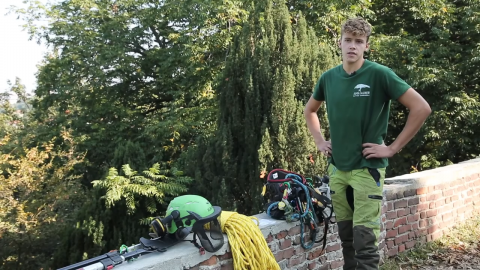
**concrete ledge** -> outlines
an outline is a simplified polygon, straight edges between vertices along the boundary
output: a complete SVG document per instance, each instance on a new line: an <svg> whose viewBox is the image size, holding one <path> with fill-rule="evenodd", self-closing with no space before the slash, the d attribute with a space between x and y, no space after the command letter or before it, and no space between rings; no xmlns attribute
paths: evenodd
<svg viewBox="0 0 480 270"><path fill-rule="evenodd" d="M164 269L179 270L190 269L209 259L214 255L219 256L224 255L231 250L228 243L228 238L226 234L224 234L225 244L220 250L214 253L207 252L203 255L200 254L198 249L191 243L187 241L178 244L172 247L163 253L157 252L145 255L131 262L124 263L116 267L117 269L124 270L136 269L141 270L159 270ZM287 231L299 224L299 222L288 223L285 221L272 219L265 213L254 215L260 222L259 226L265 239L270 235L275 235L283 231ZM191 233L185 240L192 240L193 238ZM136 247L132 247L133 251Z"/></svg>

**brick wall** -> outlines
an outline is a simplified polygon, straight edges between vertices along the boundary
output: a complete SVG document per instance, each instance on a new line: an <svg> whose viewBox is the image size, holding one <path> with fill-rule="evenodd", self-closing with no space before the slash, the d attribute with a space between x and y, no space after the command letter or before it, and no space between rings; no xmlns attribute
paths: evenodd
<svg viewBox="0 0 480 270"><path fill-rule="evenodd" d="M432 170L385 179L384 197L381 216L382 224L379 242L379 251L382 256L390 257L414 247L416 244L434 240L440 237L451 228L480 211L480 158ZM300 228L298 223L289 223L282 221L269 219L265 214L256 215L260 220L260 228L281 269L287 270L308 269L341 269L343 265L340 240L338 236L336 225L330 226L326 253L321 254L321 244L316 244L311 250L304 250L300 244ZM140 259L136 262L120 266L126 269L147 269L151 270L160 269L183 270L187 269L198 270L220 270L233 269L232 258L227 239L224 248L214 254L208 253L202 255L189 243L182 243L164 253L160 259L153 256ZM319 229L323 233L323 226Z"/></svg>
<svg viewBox="0 0 480 270"><path fill-rule="evenodd" d="M419 185L421 178L414 179L415 181L390 180L391 186L386 188L382 210L383 227L379 246L387 256L394 256L419 244L435 240L451 229L455 225L471 217L480 210L480 171L477 164L472 162L465 166L452 166L452 172L444 169L437 174L429 175L424 181L425 183ZM410 177L403 176L403 180Z"/></svg>
<svg viewBox="0 0 480 270"><path fill-rule="evenodd" d="M318 269L326 270L329 269L342 269L343 263L340 240L338 236L337 225L329 225L328 239L326 248L326 252L322 252L322 243L316 243L310 250L305 250L300 243L300 227L299 225L273 233L268 233L266 240L276 260L279 264L281 269L293 269L297 270ZM230 251L220 256L214 256L190 269L193 270L233 270L232 256ZM324 227L320 227L321 232L323 232ZM321 236L317 239L322 239Z"/></svg>

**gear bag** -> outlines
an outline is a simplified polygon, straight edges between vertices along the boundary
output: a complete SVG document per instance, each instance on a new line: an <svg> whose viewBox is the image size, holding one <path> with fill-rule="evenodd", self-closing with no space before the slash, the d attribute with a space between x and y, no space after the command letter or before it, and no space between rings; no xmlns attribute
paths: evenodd
<svg viewBox="0 0 480 270"><path fill-rule="evenodd" d="M313 179L307 178L300 174L282 169L275 169L269 172L262 194L267 201L264 207L264 209L269 216L275 219L284 220L288 222L301 221L301 243L304 248L308 249L312 247L315 241L316 236L318 232L318 224L324 222L323 249L326 247L326 237L328 230L328 225L333 213L333 208L330 196L330 190L328 186L328 176L321 178L317 176ZM307 245L304 241L303 236L304 227L310 229L311 242Z"/></svg>

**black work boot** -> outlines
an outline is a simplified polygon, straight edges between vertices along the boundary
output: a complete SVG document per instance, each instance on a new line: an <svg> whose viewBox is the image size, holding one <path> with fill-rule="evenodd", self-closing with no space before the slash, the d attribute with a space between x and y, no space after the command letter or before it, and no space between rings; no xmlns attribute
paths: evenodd
<svg viewBox="0 0 480 270"><path fill-rule="evenodd" d="M353 232L353 220L347 221L341 221L337 222L339 235L342 243L344 262L343 270L355 270L357 265L355 258L355 250L353 246L354 237Z"/></svg>
<svg viewBox="0 0 480 270"><path fill-rule="evenodd" d="M376 236L373 231L373 229L361 225L353 227L353 235L354 241L353 246L356 252L355 258L358 264L356 270L379 270L379 265L380 255L377 253L378 249Z"/></svg>

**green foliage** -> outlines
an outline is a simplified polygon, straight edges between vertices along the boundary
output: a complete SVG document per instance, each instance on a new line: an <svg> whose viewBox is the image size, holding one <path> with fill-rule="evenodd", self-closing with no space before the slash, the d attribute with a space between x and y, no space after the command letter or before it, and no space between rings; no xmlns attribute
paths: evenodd
<svg viewBox="0 0 480 270"><path fill-rule="evenodd" d="M115 168L111 168L106 178L101 180L96 180L92 182L93 186L106 190L106 194L100 198L105 201L107 208L114 206L117 202L122 200L126 204L129 214L134 213L140 204L140 199L145 199L145 204L146 208L149 213L154 213L158 211L156 204L164 205L175 196L181 195L187 191L187 184L191 182L191 178L183 176L183 172L179 171L175 168L162 170L157 162L149 170L143 171L143 175L140 175L127 164L122 166L123 176L119 175Z"/></svg>
<svg viewBox="0 0 480 270"><path fill-rule="evenodd" d="M51 143L28 149L15 150L7 152L1 147L9 140L8 136L3 139L0 148L0 167L2 171L0 177L0 269L22 268L27 269L38 269L44 267L48 267L51 255L58 247L58 243L62 240L58 232L74 222L76 212L80 208L85 197L84 189L80 185L79 177L73 173L73 167L82 161L82 156L75 155L74 142L66 130L62 135L61 141L66 147L55 146ZM12 144L18 146L19 142L12 141ZM69 150L65 152L62 147Z"/></svg>
<svg viewBox="0 0 480 270"><path fill-rule="evenodd" d="M314 85L321 72L334 65L332 52L319 42L301 14L293 21L285 5L274 5L269 1L263 1L252 4L253 9L240 35L235 38L224 73L216 87L218 93L219 111L218 129L215 137L207 141L206 154L197 156L197 162L193 167L198 168L196 178L202 182L195 187L209 199L227 208L234 208L240 212L256 213L260 206L260 189L264 180L259 177L274 168L279 167L305 173L321 173L324 162L319 159L312 168L307 159L307 155L316 153L315 147L306 127L303 116L303 105L310 96Z"/></svg>
<svg viewBox="0 0 480 270"><path fill-rule="evenodd" d="M326 164L317 154L303 118L302 111L321 73L339 63L337 42L341 24L346 18L359 15L366 17L373 24L372 49L366 57L390 67L424 96L434 111L420 132L400 153L390 160L388 177L462 161L479 155L479 127L480 91L477 71L480 67L480 0L416 0L405 2L377 0L301 0L277 1L171 0L161 1L139 0L75 0L57 1L44 5L35 0L25 0L23 7L12 9L25 23L24 27L32 37L49 45L51 50L39 67L35 97L28 97L20 80L10 83L9 92L0 96L0 203L0 269L25 268L56 268L107 252L124 244L133 244L148 231L148 219L152 214L161 215L170 199L184 193L198 193L224 208L246 213L256 213L260 208L260 188L268 171L278 166L308 175L321 174ZM401 104L393 103L387 143L391 142L402 131L408 112ZM327 139L329 133L323 106L319 114ZM19 96L18 104L7 103L9 95ZM306 159L311 154L314 164Z"/></svg>
<svg viewBox="0 0 480 270"><path fill-rule="evenodd" d="M460 2L456 1L435 1L425 7L423 1L406 4L393 4L387 8L383 3L376 3L373 7L381 16L382 21L375 29L391 36L379 35L373 42L373 52L369 55L372 59L389 66L416 89L431 105L433 112L422 129L400 154L391 159L388 175L396 175L408 173L412 167L416 170L423 170L458 162L476 157L480 153L479 128L480 90L476 73L480 66L480 51L478 46L480 39L479 1ZM403 128L408 111L399 103L393 105L388 142L394 140ZM405 14L400 17L393 14Z"/></svg>

